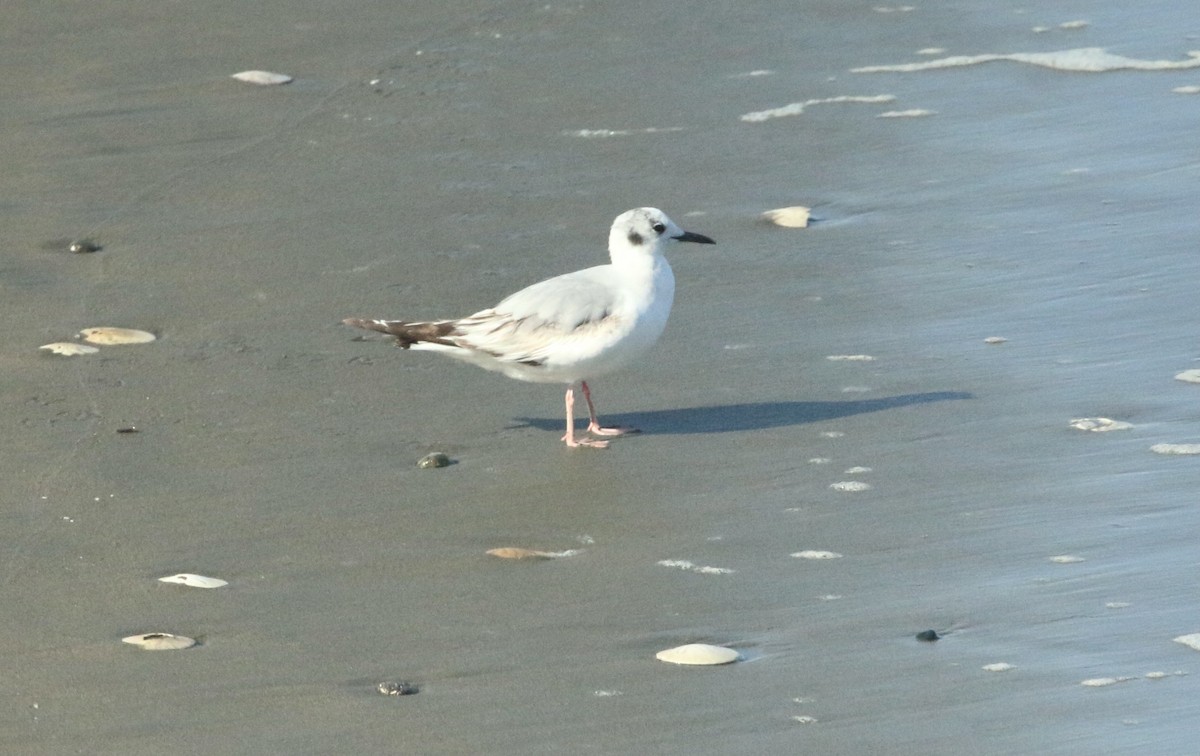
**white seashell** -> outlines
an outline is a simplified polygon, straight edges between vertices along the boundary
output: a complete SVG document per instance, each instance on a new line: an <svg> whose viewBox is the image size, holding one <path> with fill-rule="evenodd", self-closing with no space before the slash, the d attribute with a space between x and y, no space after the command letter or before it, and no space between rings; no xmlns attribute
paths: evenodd
<svg viewBox="0 0 1200 756"><path fill-rule="evenodd" d="M93 344L110 345L143 344L155 341L157 337L150 332L133 329L106 326L86 328L80 331L79 337Z"/></svg>
<svg viewBox="0 0 1200 756"><path fill-rule="evenodd" d="M1200 384L1200 369L1190 369L1179 373L1174 376L1175 379L1183 382L1194 383Z"/></svg>
<svg viewBox="0 0 1200 756"><path fill-rule="evenodd" d="M80 355L93 354L99 351L96 347L70 342L55 342L40 346L39 349L47 351L51 353L66 356L76 356Z"/></svg>
<svg viewBox="0 0 1200 756"><path fill-rule="evenodd" d="M1074 555L1056 555L1048 558L1049 561L1059 564L1069 564L1080 563L1086 561L1085 558Z"/></svg>
<svg viewBox="0 0 1200 756"><path fill-rule="evenodd" d="M1011 670L1015 668L1014 665L1004 662L1000 662L996 663L988 664L982 667L983 671L996 672L1002 672Z"/></svg>
<svg viewBox="0 0 1200 756"><path fill-rule="evenodd" d="M844 354L842 355L830 355L826 357L827 360L832 361L867 362L876 360L874 356L863 354Z"/></svg>
<svg viewBox="0 0 1200 756"><path fill-rule="evenodd" d="M740 659L740 655L736 650L724 647L706 644L688 644L658 652L656 658L662 661L675 664L708 666L728 664Z"/></svg>
<svg viewBox="0 0 1200 756"><path fill-rule="evenodd" d="M134 645L146 650L179 650L189 648L196 645L196 641L190 637L174 635L169 633L154 632L129 636L122 639L126 643Z"/></svg>
<svg viewBox="0 0 1200 756"><path fill-rule="evenodd" d="M173 583L194 587L205 588L216 588L228 585L228 582L220 579L189 573L182 573L174 575L158 578L160 582Z"/></svg>
<svg viewBox="0 0 1200 756"><path fill-rule="evenodd" d="M810 220L810 208L802 206L793 206L769 210L761 214L762 218L778 226L786 228L806 228Z"/></svg>
<svg viewBox="0 0 1200 756"><path fill-rule="evenodd" d="M489 550L487 554L501 558L510 559L549 559L554 557L555 555L548 552L533 550L517 547L502 547Z"/></svg>
<svg viewBox="0 0 1200 756"><path fill-rule="evenodd" d="M1121 430L1125 430L1133 428L1133 424L1123 421L1118 421L1102 417L1095 418L1079 418L1073 419L1069 422L1070 427L1080 430L1096 432L1104 432Z"/></svg>
<svg viewBox="0 0 1200 756"><path fill-rule="evenodd" d="M992 345L1001 344L1005 343L1009 340L1005 337L999 336L993 336L984 338L984 343Z"/></svg>
<svg viewBox="0 0 1200 756"><path fill-rule="evenodd" d="M289 83L293 81L293 77L283 74L260 70L248 70L231 75L231 77L239 81L260 85L280 85Z"/></svg>

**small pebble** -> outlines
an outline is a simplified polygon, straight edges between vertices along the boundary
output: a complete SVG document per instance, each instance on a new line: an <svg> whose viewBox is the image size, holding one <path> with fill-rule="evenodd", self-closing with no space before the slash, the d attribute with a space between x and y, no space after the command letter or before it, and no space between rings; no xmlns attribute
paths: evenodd
<svg viewBox="0 0 1200 756"><path fill-rule="evenodd" d="M186 649L196 645L196 641L192 638L167 633L153 632L129 636L122 639L126 643L134 645L146 650L177 650Z"/></svg>
<svg viewBox="0 0 1200 756"><path fill-rule="evenodd" d="M1004 662L999 662L985 665L981 668L985 671L994 672L1003 672L1015 669L1014 665Z"/></svg>
<svg viewBox="0 0 1200 756"><path fill-rule="evenodd" d="M67 249L72 253L81 254L95 253L103 249L103 247L87 239L71 242Z"/></svg>
<svg viewBox="0 0 1200 756"><path fill-rule="evenodd" d="M99 351L96 347L70 342L55 342L40 346L39 349L55 354L65 356L77 356L97 353Z"/></svg>
<svg viewBox="0 0 1200 756"><path fill-rule="evenodd" d="M248 70L231 75L231 77L239 81L260 85L280 85L289 83L293 81L293 77L283 74L259 70Z"/></svg>
<svg viewBox="0 0 1200 756"><path fill-rule="evenodd" d="M999 336L993 336L984 338L984 343L991 345L996 345L1005 343L1009 340L1007 338Z"/></svg>
<svg viewBox="0 0 1200 756"><path fill-rule="evenodd" d="M376 689L381 695L390 696L402 696L413 695L419 692L419 688L415 685L407 682L395 681L385 681L377 684Z"/></svg>
<svg viewBox="0 0 1200 756"><path fill-rule="evenodd" d="M929 642L939 641L940 637L936 631L931 629L916 633L916 638L918 641Z"/></svg>
<svg viewBox="0 0 1200 756"><path fill-rule="evenodd" d="M707 644L688 644L658 652L655 656L658 660L679 665L712 666L732 663L740 659L740 655L736 650L724 647Z"/></svg>
<svg viewBox="0 0 1200 756"><path fill-rule="evenodd" d="M803 550L790 555L791 557L800 559L817 560L839 559L843 557L842 553L820 550Z"/></svg>
<svg viewBox="0 0 1200 756"><path fill-rule="evenodd" d="M446 467L451 464L450 458L445 454L441 452L433 452L423 457L417 462L417 466L422 469L430 469Z"/></svg>
<svg viewBox="0 0 1200 756"><path fill-rule="evenodd" d="M1191 369L1180 372L1174 376L1175 380L1184 382L1200 384L1200 369Z"/></svg>

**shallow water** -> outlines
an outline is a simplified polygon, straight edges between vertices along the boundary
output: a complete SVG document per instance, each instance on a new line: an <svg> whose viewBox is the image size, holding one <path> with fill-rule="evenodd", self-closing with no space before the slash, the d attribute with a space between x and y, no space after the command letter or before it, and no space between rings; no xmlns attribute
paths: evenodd
<svg viewBox="0 0 1200 756"><path fill-rule="evenodd" d="M1084 14L972 2L951 8L754 2L680 7L456 2L418 11L372 2L335 15L323 3L254 4L17 9L2 34L3 215L9 232L0 278L5 307L0 572L0 652L7 670L0 747L10 753L396 752L455 753L1182 753L1194 744L1195 652L1171 639L1194 631L1197 457L1152 454L1152 444L1200 442L1195 387L1172 377L1195 366L1196 97L1171 90L1200 83L1200 70L1069 72L1008 61L905 73L851 73L851 69L951 57L1103 48L1129 59L1183 61L1198 39L1170 4L1097 3ZM362 340L338 322L347 315L435 317L470 313L539 278L599 262L612 216L651 203L719 245L672 250L679 290L670 328L647 364L594 386L603 418L644 428L602 452L561 448L560 392ZM70 359L36 349L98 324L153 330L160 341ZM694 641L737 647L747 660L725 668L686 669L655 661L656 651ZM139 652L119 639L152 630L198 637L201 646L181 652ZM804 231L774 228L757 214L793 204L810 205L817 221ZM259 67L297 77L286 87L255 87L227 77ZM484 553L505 545L579 555L518 563ZM1133 422L1128 431L1089 433L1067 427L1080 416ZM157 582L182 571L231 582L212 591ZM747 123L740 116L812 101L800 114ZM417 470L415 460L436 449L457 461L445 470ZM419 684L417 696L378 696L383 679ZM104 250L70 255L62 241L89 237ZM839 559L796 559L802 550L839 552ZM1104 688L1079 685L1099 677L1131 678Z"/></svg>

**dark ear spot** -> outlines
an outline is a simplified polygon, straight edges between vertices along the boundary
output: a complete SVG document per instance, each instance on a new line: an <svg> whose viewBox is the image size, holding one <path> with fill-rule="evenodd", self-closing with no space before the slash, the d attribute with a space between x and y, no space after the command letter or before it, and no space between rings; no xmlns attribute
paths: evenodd
<svg viewBox="0 0 1200 756"><path fill-rule="evenodd" d="M635 232L630 232L627 238L630 244L634 246L641 246L644 240L642 236Z"/></svg>

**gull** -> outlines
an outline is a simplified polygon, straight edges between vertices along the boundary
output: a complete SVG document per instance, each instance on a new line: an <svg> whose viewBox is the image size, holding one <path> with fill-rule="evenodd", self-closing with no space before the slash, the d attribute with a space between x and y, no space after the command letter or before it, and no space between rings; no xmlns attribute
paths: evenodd
<svg viewBox="0 0 1200 756"><path fill-rule="evenodd" d="M576 435L574 424L574 385L579 383L590 414L587 432L593 436L620 436L637 430L600 426L587 381L626 366L645 353L659 338L666 325L673 301L675 285L673 273L662 252L671 241L715 244L710 237L682 230L658 208L642 207L625 212L614 220L609 236L610 263L550 278L513 293L496 305L460 319L423 321L347 318L345 324L395 336L400 348L435 351L518 380L543 383L565 383L566 432L562 439L568 447L607 447L608 440Z"/></svg>

